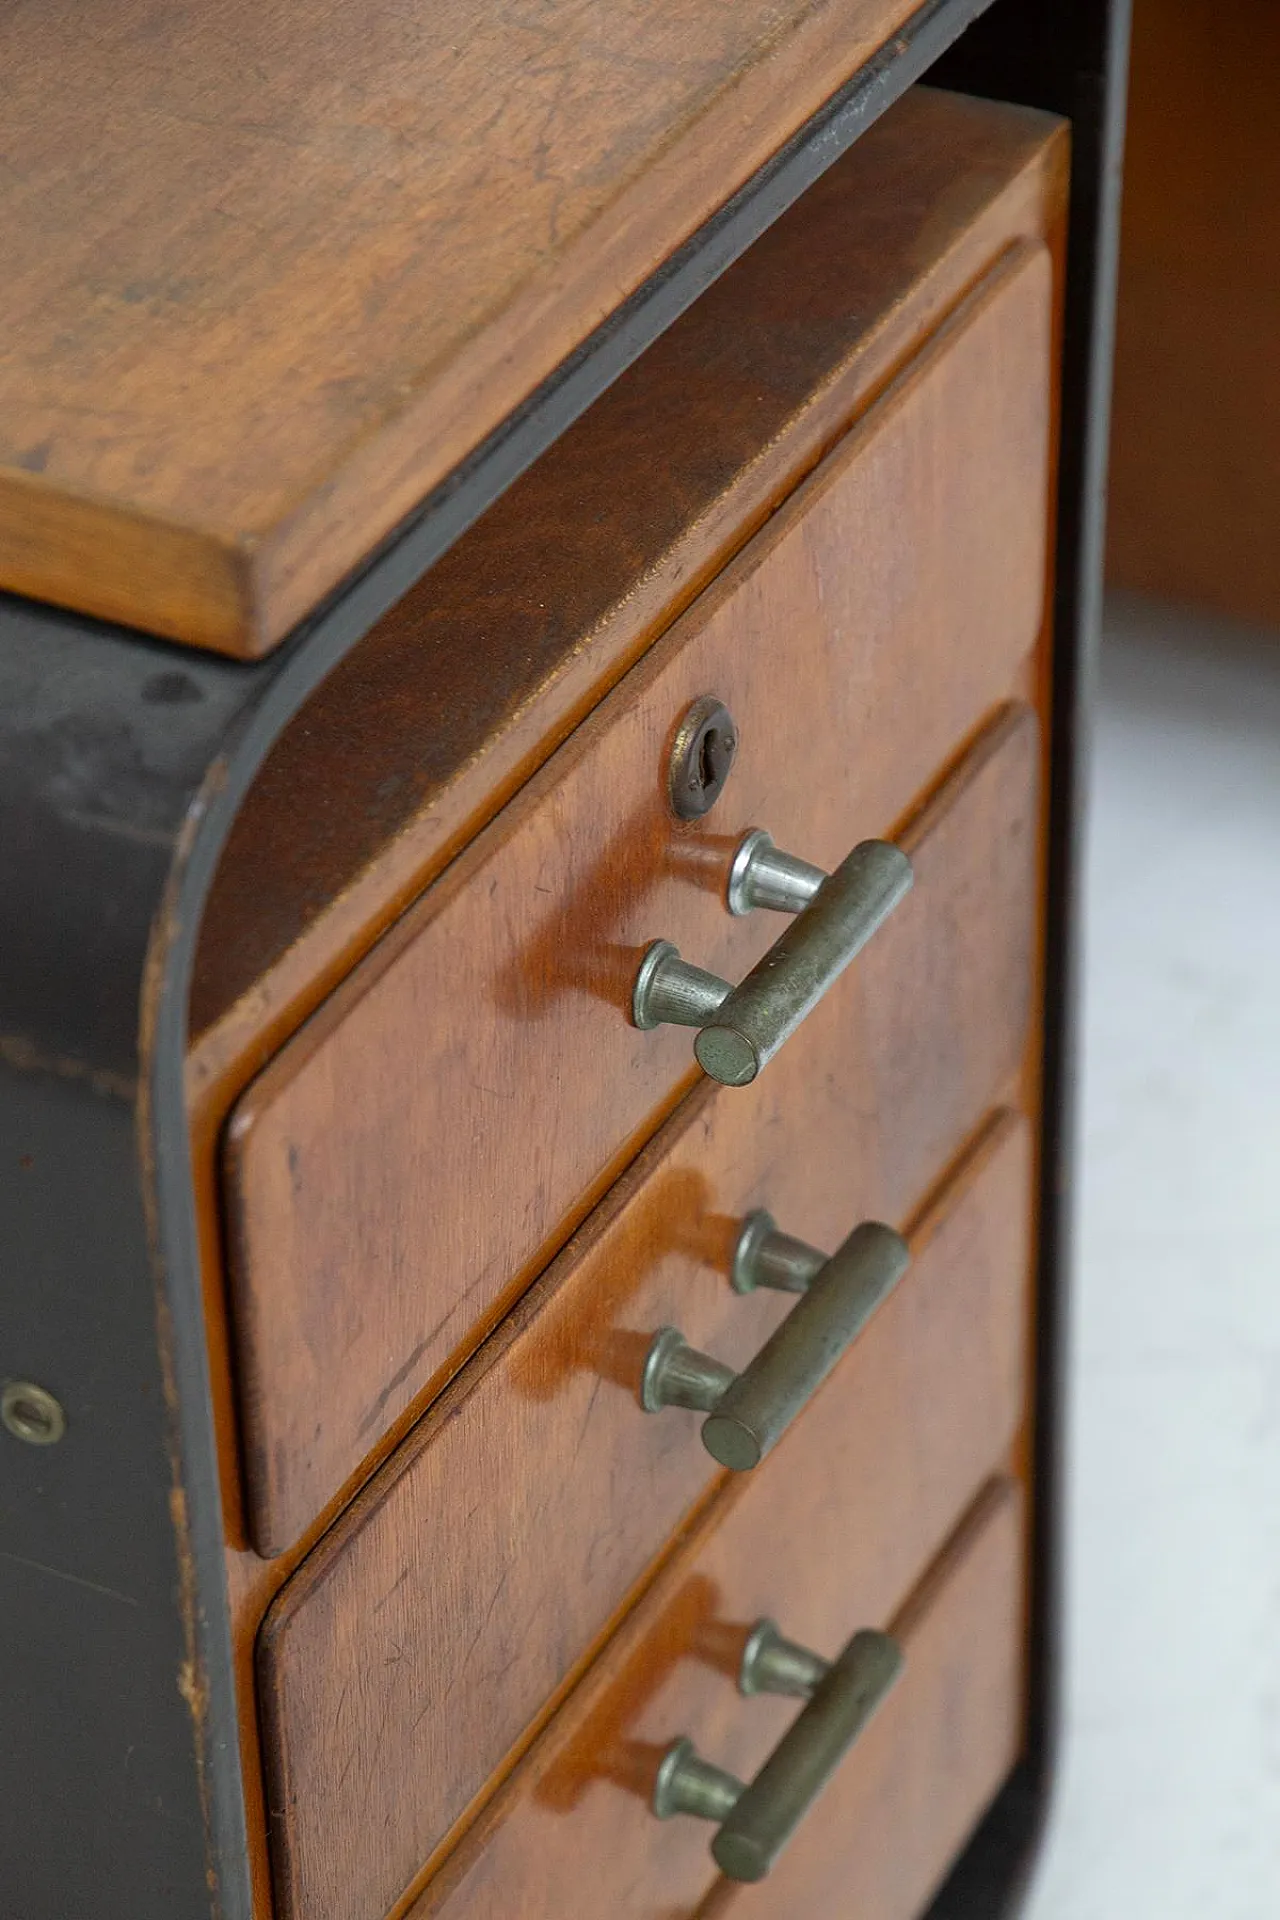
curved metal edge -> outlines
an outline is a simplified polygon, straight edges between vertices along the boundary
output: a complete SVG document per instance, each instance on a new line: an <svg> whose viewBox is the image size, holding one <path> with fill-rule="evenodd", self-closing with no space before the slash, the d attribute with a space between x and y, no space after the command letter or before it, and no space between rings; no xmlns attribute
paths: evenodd
<svg viewBox="0 0 1280 1920"><path fill-rule="evenodd" d="M1105 496L1131 0L1043 0L1033 11L1017 0L1001 0L939 75L940 82L1062 113L1074 123L1064 342L1050 788L1045 1000L1044 1108L1039 1203L1037 1375L1030 1646L1031 1695L1027 1750L929 1909L927 1920L1007 1920L1022 1909L1053 1814L1062 1739L1061 1624L1064 1595L1065 1362L1069 1344L1077 1119L1076 1065L1080 991L1080 895L1103 575Z"/></svg>

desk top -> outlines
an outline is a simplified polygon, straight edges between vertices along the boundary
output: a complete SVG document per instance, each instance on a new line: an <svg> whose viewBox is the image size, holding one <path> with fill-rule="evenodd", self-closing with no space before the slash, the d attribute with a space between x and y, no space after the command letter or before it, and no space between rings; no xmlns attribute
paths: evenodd
<svg viewBox="0 0 1280 1920"><path fill-rule="evenodd" d="M0 19L0 229L5 236L0 318L0 586L231 655L263 654L311 609L887 40L912 10L911 0L581 0L364 0L357 7L328 0L118 0L99 10L68 0L13 0Z"/></svg>

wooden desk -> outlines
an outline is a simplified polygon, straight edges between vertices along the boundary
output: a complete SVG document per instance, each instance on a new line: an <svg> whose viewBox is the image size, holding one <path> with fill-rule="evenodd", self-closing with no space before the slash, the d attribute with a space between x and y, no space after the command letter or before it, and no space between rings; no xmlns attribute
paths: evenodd
<svg viewBox="0 0 1280 1920"><path fill-rule="evenodd" d="M0 1635L0 1904L22 1920L361 1920L837 1914L851 1886L865 1920L987 1914L1017 1886L1051 1775L1056 1660L1057 1386L1069 1171L1073 901L1082 675L1096 615L1123 8L1068 0L789 0L785 7L642 9L377 5L360 11L122 6L89 34L75 9L19 6L0 28L14 132L0 510L0 1112L4 1127ZM779 1810L804 1770L835 1777L798 1825ZM742 1789L777 1747L785 1788Z"/></svg>

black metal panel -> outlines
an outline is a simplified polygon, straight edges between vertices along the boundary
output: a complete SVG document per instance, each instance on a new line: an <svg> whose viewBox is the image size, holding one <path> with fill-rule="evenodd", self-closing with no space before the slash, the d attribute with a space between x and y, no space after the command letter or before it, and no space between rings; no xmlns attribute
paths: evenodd
<svg viewBox="0 0 1280 1920"><path fill-rule="evenodd" d="M192 1775L190 1714L178 1686L187 1656L176 1598L179 1580L152 1284L133 1114L129 1100L78 1078L0 1067L0 1186L4 1233L0 1344L5 1370L48 1386L67 1410L67 1433L54 1447L25 1446L4 1434L0 1523L0 1664L3 1704L4 1804L0 1822L0 1909L14 1920L67 1920L76 1913L184 1914L205 1872L204 1818Z"/></svg>
<svg viewBox="0 0 1280 1920"><path fill-rule="evenodd" d="M263 686L254 669L120 632L83 618L0 594L0 1036L19 1037L46 1058L71 1060L131 1083L139 1060L139 1000L147 943L195 797Z"/></svg>
<svg viewBox="0 0 1280 1920"><path fill-rule="evenodd" d="M332 665L536 455L982 12L987 0L928 0L901 35L444 485L362 573L267 660L246 665L173 647L0 595L0 1376L33 1377L68 1407L68 1435L56 1448L30 1449L0 1431L0 1686L10 1738L0 1745L0 1907L18 1920L57 1920L84 1910L103 1920L249 1920L250 1901L223 1575L222 1536L182 1082L190 966L203 900L236 806L279 730ZM1076 661L1093 624L1097 574L1098 371L1106 351L1107 246L1094 240L1103 197L1103 0L999 0L999 32L960 46L967 85L1075 112L1079 118L1064 453L1063 577L1054 889L1055 928L1065 927L1072 893ZM1051 1088L1056 1111L1067 1112L1068 972L1052 979ZM1047 1283L1060 1295L1057 1189L1069 1127L1055 1134ZM997 1812L1001 1859L1025 1857L1031 1819ZM963 1868L945 1914L994 1912L966 1894ZM1048 1690L1042 1683L1036 1754L1048 1753ZM1050 1322L1044 1384L1052 1405L1057 1328ZM1052 1641L1041 1638L1039 1671L1050 1671Z"/></svg>

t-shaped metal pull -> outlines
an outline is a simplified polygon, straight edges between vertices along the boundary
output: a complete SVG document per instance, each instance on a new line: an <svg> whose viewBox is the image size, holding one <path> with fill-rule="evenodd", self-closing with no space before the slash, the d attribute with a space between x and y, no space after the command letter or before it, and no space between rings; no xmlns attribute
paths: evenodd
<svg viewBox="0 0 1280 1920"><path fill-rule="evenodd" d="M710 1849L723 1875L736 1881L755 1882L765 1878L799 1824L904 1670L904 1656L892 1638L875 1630L859 1630L831 1664L805 1648L784 1640L771 1621L759 1621L748 1639L738 1682L744 1694L772 1692L805 1696L808 1702L749 1785L701 1758L687 1738L676 1739L660 1762L651 1804L660 1819L684 1814L717 1822L719 1829Z"/></svg>
<svg viewBox="0 0 1280 1920"><path fill-rule="evenodd" d="M704 1447L718 1463L739 1472L755 1467L774 1446L906 1270L910 1256L906 1242L891 1227L873 1221L858 1226L830 1258L776 1230L767 1215L751 1215L744 1224L733 1265L734 1286L741 1292L762 1285L802 1292L801 1298L742 1373L687 1345L677 1327L665 1327L656 1334L647 1354L641 1381L641 1403L648 1412L676 1405L708 1414L701 1427Z"/></svg>
<svg viewBox="0 0 1280 1920"><path fill-rule="evenodd" d="M748 1085L831 986L910 889L914 875L906 854L888 842L871 840L859 844L831 874L776 849L767 833L757 829L745 837L736 854L729 877L728 904L736 915L762 907L797 915L769 950L736 988L716 975L685 962L670 941L655 941L644 955L633 991L632 1018L642 1030L669 1023L700 1028L694 1053L707 1074L726 1085Z"/></svg>

